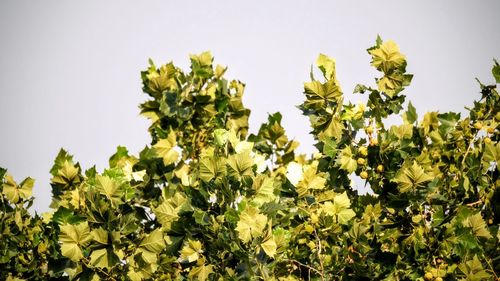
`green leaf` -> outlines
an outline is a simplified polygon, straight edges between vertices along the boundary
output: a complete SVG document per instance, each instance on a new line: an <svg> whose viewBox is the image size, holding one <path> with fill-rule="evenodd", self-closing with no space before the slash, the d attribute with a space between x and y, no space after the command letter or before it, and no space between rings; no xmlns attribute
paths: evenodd
<svg viewBox="0 0 500 281"><path fill-rule="evenodd" d="M334 101L342 97L342 93L340 87L335 80L330 80L323 84L323 83L316 81L308 82L304 83L304 89L306 94L312 95L313 99L321 99L330 101Z"/></svg>
<svg viewBox="0 0 500 281"><path fill-rule="evenodd" d="M153 211L157 219L165 229L170 229L172 222L176 221L178 218L178 211L176 207L172 205L169 201L163 201L158 207L153 209Z"/></svg>
<svg viewBox="0 0 500 281"><path fill-rule="evenodd" d="M401 140L404 139L411 139L413 134L413 125L409 124L403 124L399 126L392 125L390 129L390 133L395 136L399 139Z"/></svg>
<svg viewBox="0 0 500 281"><path fill-rule="evenodd" d="M116 153L111 156L109 160L109 164L110 168L112 168L116 167L119 160L125 157L128 157L128 152L127 148L122 146L118 146L117 149Z"/></svg>
<svg viewBox="0 0 500 281"><path fill-rule="evenodd" d="M323 154L329 157L333 158L336 156L337 152L337 145L336 141L331 138L326 138L324 141L323 150Z"/></svg>
<svg viewBox="0 0 500 281"><path fill-rule="evenodd" d="M467 261L459 265L458 269L459 268L465 276L465 280L469 281L473 281L488 280L492 277L488 272L488 271L484 269L482 264L480 260L475 255L472 260Z"/></svg>
<svg viewBox="0 0 500 281"><path fill-rule="evenodd" d="M500 169L499 165L500 159L500 142L496 143L490 143L485 145L484 151L482 159L485 167L489 167L491 162L494 162L497 169Z"/></svg>
<svg viewBox="0 0 500 281"><path fill-rule="evenodd" d="M333 138L338 141L339 141L342 136L343 131L344 129L344 125L341 120L339 116L335 115L331 119L328 125L319 135L320 140L323 140L327 138Z"/></svg>
<svg viewBox="0 0 500 281"><path fill-rule="evenodd" d="M53 177L57 175L59 170L64 166L65 162L73 163L73 156L68 154L64 149L60 149L59 153L58 154L50 171Z"/></svg>
<svg viewBox="0 0 500 281"><path fill-rule="evenodd" d="M476 237L484 237L488 239L493 237L489 231L485 222L482 217L480 212L468 217L465 221L463 221L464 226L472 228L472 231Z"/></svg>
<svg viewBox="0 0 500 281"><path fill-rule="evenodd" d="M497 84L500 84L500 65L497 60L494 59L494 65L492 69L492 73L494 77Z"/></svg>
<svg viewBox="0 0 500 281"><path fill-rule="evenodd" d="M237 224L236 231L238 231L238 236L244 243L248 243L253 238L261 236L267 223L267 217L260 213L259 209L252 206L247 206L244 211L242 211L239 217L239 220Z"/></svg>
<svg viewBox="0 0 500 281"><path fill-rule="evenodd" d="M416 109L412 104L410 101L408 105L408 109L403 115L403 119L405 123L411 124L415 123L418 119L418 115L417 114Z"/></svg>
<svg viewBox="0 0 500 281"><path fill-rule="evenodd" d="M82 247L86 247L90 242L92 237L87 221L76 225L66 224L60 226L60 231L59 240L61 243L61 251L62 255L66 257L75 262L78 262L83 256Z"/></svg>
<svg viewBox="0 0 500 281"><path fill-rule="evenodd" d="M398 184L400 188L400 192L404 193L416 188L424 186L424 183L433 180L433 176L425 172L423 168L415 161L414 161L411 167L402 167L396 176L396 177L392 180Z"/></svg>

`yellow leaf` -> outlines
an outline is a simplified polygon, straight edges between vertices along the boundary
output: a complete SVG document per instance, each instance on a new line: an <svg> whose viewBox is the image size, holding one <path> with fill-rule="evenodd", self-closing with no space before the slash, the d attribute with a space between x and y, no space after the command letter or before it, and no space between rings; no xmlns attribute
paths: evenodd
<svg viewBox="0 0 500 281"><path fill-rule="evenodd" d="M18 203L19 199L27 199L32 196L32 191L34 184L34 180L28 177L18 186L10 174L4 177L6 181L3 185L3 190L2 192L7 198L11 203Z"/></svg>
<svg viewBox="0 0 500 281"><path fill-rule="evenodd" d="M393 40L388 40L380 45L379 47L371 50L369 52L372 56L372 65L378 69L386 73L392 70L401 66L405 61L405 56L401 53L397 44Z"/></svg>
<svg viewBox="0 0 500 281"><path fill-rule="evenodd" d="M200 258L200 254L203 253L201 241L188 239L188 241L185 241L183 247L180 252L180 261L184 262L188 262L190 263L195 261L199 259Z"/></svg>
<svg viewBox="0 0 500 281"><path fill-rule="evenodd" d="M273 236L271 235L269 239L268 239L262 243L261 242L261 246L264 251L269 257L273 258L276 253L277 247L277 245L275 241Z"/></svg>

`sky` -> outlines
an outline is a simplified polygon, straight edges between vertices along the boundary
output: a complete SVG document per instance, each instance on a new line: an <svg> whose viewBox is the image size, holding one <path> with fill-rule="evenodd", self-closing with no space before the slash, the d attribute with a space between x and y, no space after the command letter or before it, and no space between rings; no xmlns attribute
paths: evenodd
<svg viewBox="0 0 500 281"><path fill-rule="evenodd" d="M36 178L34 211L47 212L51 197L49 170L60 148L68 150L85 170L94 165L102 172L118 145L126 146L131 153L137 153L150 143L147 120L139 115L138 105L148 98L141 90L140 71L146 69L149 57L159 65L171 61L188 71L189 54L210 50L215 57L215 62L229 67L226 77L246 83L244 102L251 109L250 132L256 132L269 113L280 111L287 134L300 142L299 153L315 152L308 121L296 107L303 101L303 82L308 81L310 68L320 52L336 58L338 79L348 100L355 102L363 101L365 97L351 94L356 84L375 85L374 79L378 74L371 66L366 49L373 45L378 34L385 40L391 39L397 42L408 61L407 71L415 75L412 84L405 92L421 116L428 111L457 111L467 114L464 108L480 97L477 77L484 83L493 83L491 72L493 58L500 59L500 1L368 1L265 1L46 1L2 0L0 5L0 163L18 182L28 176Z"/></svg>

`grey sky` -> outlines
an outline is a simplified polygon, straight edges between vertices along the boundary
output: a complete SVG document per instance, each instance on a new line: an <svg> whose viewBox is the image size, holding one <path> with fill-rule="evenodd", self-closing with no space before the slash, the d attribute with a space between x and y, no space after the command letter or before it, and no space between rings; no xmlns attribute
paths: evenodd
<svg viewBox="0 0 500 281"><path fill-rule="evenodd" d="M302 102L302 82L308 80L310 66L320 52L336 57L338 78L345 93L351 93L356 83L372 84L376 73L369 65L370 59L365 50L373 44L377 34L396 41L407 58L409 72L416 75L406 93L420 113L431 110L466 112L463 108L479 97L476 76L486 83L494 82L491 75L492 57L500 58L500 1L490 1L282 1L12 1L0 1L0 166L4 167L19 180L32 175L37 181L35 187L35 211L47 211L50 200L49 170L60 146L70 151L86 170L94 164L102 171L117 145L127 146L134 154L149 143L146 119L139 116L137 105L147 97L141 93L140 74L150 57L158 64L173 60L177 65L187 68L189 54L211 49L218 63L230 66L226 77L239 79L247 84L245 102L251 110L251 128L255 131L269 112L281 111L288 134L302 142L300 152L314 152L307 119L294 107Z"/></svg>

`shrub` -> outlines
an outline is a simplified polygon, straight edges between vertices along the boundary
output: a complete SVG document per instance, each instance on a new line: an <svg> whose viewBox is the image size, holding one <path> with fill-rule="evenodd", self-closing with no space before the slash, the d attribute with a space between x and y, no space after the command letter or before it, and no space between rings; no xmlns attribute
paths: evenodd
<svg viewBox="0 0 500 281"><path fill-rule="evenodd" d="M286 136L280 113L271 114L256 134L248 134L249 111L242 103L244 83L224 79L225 67L213 65L211 53L191 55L191 69L186 73L171 63L157 67L151 61L149 68L141 73L144 91L150 98L139 106L142 114L151 120L152 143L135 156L122 146L110 157L109 167L100 173L93 167L84 171L67 151L60 151L50 172L53 199L50 213L31 216L27 210L33 202L31 195L33 180L29 178L18 184L1 168L0 278L10 280L34 279L107 280L411 280L495 280L500 272L500 216L499 143L500 101L496 86L479 83L481 96L469 110L469 116L463 118L457 113L428 112L419 120L411 101L406 107L403 89L411 84L412 76L406 72L406 59L395 42L377 39L375 46L368 49L372 64L380 73L375 86L356 85L354 93L369 96L366 104L345 103L332 58L321 54L316 63L323 77L304 83L305 100L299 107L310 121L318 152L311 156L295 154L298 142ZM401 125L385 126L387 116L401 114L403 121ZM363 182L372 192L364 194L355 189L353 181ZM500 83L500 65L495 61L493 72L496 83Z"/></svg>

